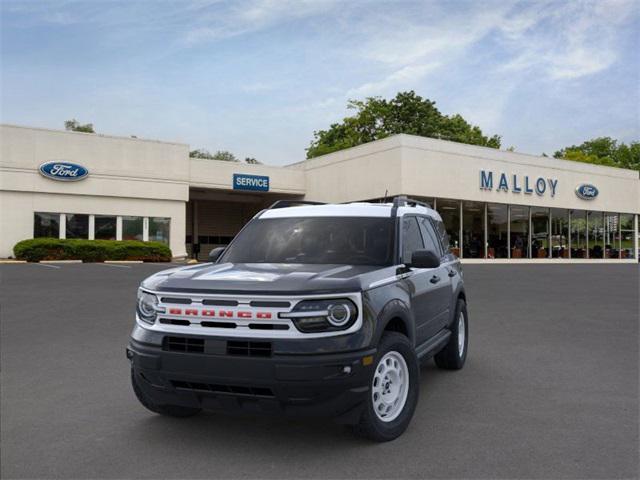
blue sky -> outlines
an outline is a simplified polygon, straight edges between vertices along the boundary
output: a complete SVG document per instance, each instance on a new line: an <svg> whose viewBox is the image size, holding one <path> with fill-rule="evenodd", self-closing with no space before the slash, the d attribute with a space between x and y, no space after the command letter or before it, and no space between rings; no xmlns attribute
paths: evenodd
<svg viewBox="0 0 640 480"><path fill-rule="evenodd" d="M604 134L625 141L640 140L640 1L553 2L466 1L418 2L269 0L233 1L1 1L2 122L61 129L66 118L93 123L99 133L181 141L198 148L230 150L242 158L249 155L269 164L284 164L302 160L314 130L323 129L347 115L346 100L378 95L388 97L408 88L434 101L444 114L459 113L489 134L502 134L504 147L514 146L517 151L538 154Z"/></svg>

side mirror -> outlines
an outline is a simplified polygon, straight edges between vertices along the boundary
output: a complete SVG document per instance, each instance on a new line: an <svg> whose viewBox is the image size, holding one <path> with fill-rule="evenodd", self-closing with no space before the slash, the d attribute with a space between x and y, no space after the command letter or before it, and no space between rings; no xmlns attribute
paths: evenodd
<svg viewBox="0 0 640 480"><path fill-rule="evenodd" d="M225 250L225 247L219 247L212 249L209 254L209 261L213 263L215 263Z"/></svg>
<svg viewBox="0 0 640 480"><path fill-rule="evenodd" d="M412 254L411 264L407 266L415 268L436 268L440 266L440 259L437 254L430 250L415 250Z"/></svg>

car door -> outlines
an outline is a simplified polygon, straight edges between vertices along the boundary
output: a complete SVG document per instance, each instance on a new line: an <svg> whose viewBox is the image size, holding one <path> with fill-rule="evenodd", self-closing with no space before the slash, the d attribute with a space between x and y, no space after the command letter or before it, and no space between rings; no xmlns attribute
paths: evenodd
<svg viewBox="0 0 640 480"><path fill-rule="evenodd" d="M439 269L433 269L411 268L405 279L411 299L411 307L414 317L416 329L416 344L421 344L440 330L437 312L440 307L435 307L433 303L439 303L437 299L442 293L442 289L439 283L443 280L442 275L438 274ZM425 245L418 221L418 217L414 215L405 215L402 219L402 233L401 238L402 256L401 261L406 265L411 264L411 256L414 251L424 249Z"/></svg>
<svg viewBox="0 0 640 480"><path fill-rule="evenodd" d="M430 314L433 315L433 322L437 332L448 324L450 317L451 302L453 290L450 272L451 268L445 262L435 269L430 281L434 285L429 298L430 308ZM433 251L441 258L441 261L446 261L442 245L432 223L428 217L419 217L418 221L425 246L425 249Z"/></svg>

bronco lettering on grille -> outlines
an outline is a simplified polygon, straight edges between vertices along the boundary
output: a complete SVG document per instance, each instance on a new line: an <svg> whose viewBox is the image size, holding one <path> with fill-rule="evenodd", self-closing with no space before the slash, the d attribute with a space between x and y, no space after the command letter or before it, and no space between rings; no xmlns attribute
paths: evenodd
<svg viewBox="0 0 640 480"><path fill-rule="evenodd" d="M204 309L200 310L192 308L183 309L181 308L170 308L168 313L172 315L178 315L213 318L211 317L225 318L248 319L272 319L272 313L264 311L236 311L226 310Z"/></svg>

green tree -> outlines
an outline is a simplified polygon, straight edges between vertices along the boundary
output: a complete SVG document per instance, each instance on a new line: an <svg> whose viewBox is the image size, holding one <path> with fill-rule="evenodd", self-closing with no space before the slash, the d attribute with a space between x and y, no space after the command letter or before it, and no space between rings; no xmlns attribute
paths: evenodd
<svg viewBox="0 0 640 480"><path fill-rule="evenodd" d="M347 105L348 108L356 111L354 115L344 118L341 123L334 123L326 130L315 131L313 140L307 150L307 158L311 158L387 137L395 134L404 133L496 148L500 148L501 137L497 135L490 137L485 136L480 128L469 123L460 115L445 116L437 109L434 102L416 95L414 91L398 92L395 98L388 100L378 97L369 97L364 100L350 100Z"/></svg>
<svg viewBox="0 0 640 480"><path fill-rule="evenodd" d="M71 119L73 120L68 120L64 122L65 128L67 131L71 131L89 133L95 133L94 129L93 124L89 123L84 125L79 123L76 119Z"/></svg>
<svg viewBox="0 0 640 480"><path fill-rule="evenodd" d="M245 159L245 163L248 164L262 164L262 162L261 162L256 159L252 157L246 157Z"/></svg>
<svg viewBox="0 0 640 480"><path fill-rule="evenodd" d="M608 137L599 137L584 142L580 145L573 145L562 149L554 153L554 158L561 158L574 161L623 168L632 169L640 171L640 141L633 141L628 145Z"/></svg>
<svg viewBox="0 0 640 480"><path fill-rule="evenodd" d="M234 162L238 162L238 160L231 152L225 151L218 151L212 155L207 149L197 149L190 151L189 157L196 158L214 160L229 161Z"/></svg>

